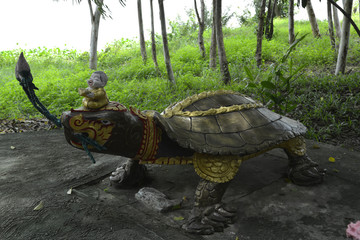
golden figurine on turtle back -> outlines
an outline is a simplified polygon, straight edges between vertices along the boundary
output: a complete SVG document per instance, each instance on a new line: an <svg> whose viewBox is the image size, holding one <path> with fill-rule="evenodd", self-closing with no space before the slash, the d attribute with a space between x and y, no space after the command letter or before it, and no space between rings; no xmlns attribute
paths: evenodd
<svg viewBox="0 0 360 240"><path fill-rule="evenodd" d="M107 105L109 102L107 95L104 89L104 88L107 83L108 78L106 74L101 71L97 71L92 74L90 78L87 82L89 87L85 88L87 89L81 88L78 89L79 93L80 96L84 96L83 100L82 101L83 106L87 109L98 109Z"/></svg>

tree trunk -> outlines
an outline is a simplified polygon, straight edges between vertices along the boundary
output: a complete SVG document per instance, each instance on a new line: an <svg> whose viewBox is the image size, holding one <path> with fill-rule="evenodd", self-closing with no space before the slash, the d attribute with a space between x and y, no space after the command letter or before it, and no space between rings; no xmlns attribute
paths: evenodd
<svg viewBox="0 0 360 240"><path fill-rule="evenodd" d="M336 66L335 75L338 75L341 71L344 75L346 66L346 61L349 43L350 31L350 21L348 18L344 17L342 27L342 32L339 49L338 57ZM346 2L345 0L344 8L345 12L349 14L351 18L353 0L347 0Z"/></svg>
<svg viewBox="0 0 360 240"><path fill-rule="evenodd" d="M91 23L92 26L91 31L90 50L90 54L89 65L90 69L94 69L94 71L97 67L97 48L98 40L99 26L100 22L101 14L99 7L96 7L95 13L93 12L92 5L90 0L88 0L89 7L90 11ZM99 0L100 5L104 4L103 3L103 0Z"/></svg>
<svg viewBox="0 0 360 240"><path fill-rule="evenodd" d="M223 78L223 82L226 84L230 84L231 78L230 73L228 68L228 64L223 40L222 23L222 0L216 0L215 16L216 34L216 38L218 50L220 68Z"/></svg>
<svg viewBox="0 0 360 240"><path fill-rule="evenodd" d="M273 24L275 15L275 9L277 5L277 0L274 0L272 11L271 10L270 26L269 32L268 39L271 40L273 36L274 26L274 22Z"/></svg>
<svg viewBox="0 0 360 240"><path fill-rule="evenodd" d="M147 58L146 48L145 44L144 33L143 26L142 11L141 0L137 0L138 17L139 25L139 36L141 52L142 57L144 64L146 64Z"/></svg>
<svg viewBox="0 0 360 240"><path fill-rule="evenodd" d="M291 45L295 40L294 22L294 0L289 0L289 19L288 23L289 31L289 44Z"/></svg>
<svg viewBox="0 0 360 240"><path fill-rule="evenodd" d="M168 76L168 78L171 84L176 85L173 72L171 64L169 51L168 46L167 34L166 29L165 15L163 3L163 0L158 0L159 6L159 11L161 24L162 36L163 41L164 57L166 67Z"/></svg>
<svg viewBox="0 0 360 240"><path fill-rule="evenodd" d="M270 26L272 14L272 7L271 9L272 3L271 5L272 1L273 0L269 0L268 3L268 7L267 5L268 10L266 15L265 28L265 35L266 39L268 39L269 41L268 35L269 37Z"/></svg>
<svg viewBox="0 0 360 240"><path fill-rule="evenodd" d="M257 45L256 50L255 57L257 64L258 67L260 67L262 63L262 43L264 28L264 20L266 0L262 0L261 3L260 8L258 25L257 34Z"/></svg>
<svg viewBox="0 0 360 240"><path fill-rule="evenodd" d="M155 34L154 27L154 22L153 5L153 0L150 0L151 19L151 39L152 57L153 61L157 72L160 73L159 67L158 66L156 50Z"/></svg>
<svg viewBox="0 0 360 240"><path fill-rule="evenodd" d="M314 37L317 38L321 37L319 28L317 22L316 18L311 2L311 0L308 0L307 3L306 7L309 18L309 21L311 25L311 27L313 34Z"/></svg>
<svg viewBox="0 0 360 240"><path fill-rule="evenodd" d="M275 9L277 5L277 0L274 0L273 5L271 0L269 0L268 7L268 12L266 20L265 29L265 36L267 40L271 40L273 36L274 23L273 25L273 23L275 15Z"/></svg>
<svg viewBox="0 0 360 240"><path fill-rule="evenodd" d="M282 6L280 6L279 2L276 0L274 4L274 17L281 17L281 10ZM280 4L283 5L283 3Z"/></svg>
<svg viewBox="0 0 360 240"><path fill-rule="evenodd" d="M198 37L198 42L200 51L203 58L205 58L205 49L203 35L205 28L205 24L204 20L205 16L205 5L204 0L200 0L201 4L201 17L199 14L197 7L197 0L194 0L194 5L195 11L197 18L199 26Z"/></svg>
<svg viewBox="0 0 360 240"><path fill-rule="evenodd" d="M212 13L213 13L212 20L212 31L211 38L210 53L209 66L211 69L215 69L216 67L216 52L217 48L216 35L216 31L215 14L216 0L213 0L212 3L212 8L213 6Z"/></svg>
<svg viewBox="0 0 360 240"><path fill-rule="evenodd" d="M332 48L335 49L335 43L334 30L332 17L331 4L328 0L327 3L327 9L328 21L329 35Z"/></svg>
<svg viewBox="0 0 360 240"><path fill-rule="evenodd" d="M338 15L338 11L336 7L334 6L332 6L333 10L334 22L336 33L337 38L340 39L341 37L341 28L339 19Z"/></svg>

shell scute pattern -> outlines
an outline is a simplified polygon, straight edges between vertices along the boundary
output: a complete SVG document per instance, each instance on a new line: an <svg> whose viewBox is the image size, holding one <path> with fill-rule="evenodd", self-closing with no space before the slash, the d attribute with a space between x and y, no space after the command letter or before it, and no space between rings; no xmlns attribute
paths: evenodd
<svg viewBox="0 0 360 240"><path fill-rule="evenodd" d="M243 116L240 112L230 112L232 113L228 113L220 114L215 116L218 123L222 132L224 133L228 133L239 132L247 130L251 128L251 126L249 123Z"/></svg>
<svg viewBox="0 0 360 240"><path fill-rule="evenodd" d="M215 92L206 92L192 96L166 109L161 115L157 115L158 121L169 137L175 141L181 146L186 148L190 148L200 153L227 155L243 155L252 154L270 147L305 133L307 128L297 121L288 118L275 113L265 108L260 104L250 98L234 92L228 91L217 91Z"/></svg>

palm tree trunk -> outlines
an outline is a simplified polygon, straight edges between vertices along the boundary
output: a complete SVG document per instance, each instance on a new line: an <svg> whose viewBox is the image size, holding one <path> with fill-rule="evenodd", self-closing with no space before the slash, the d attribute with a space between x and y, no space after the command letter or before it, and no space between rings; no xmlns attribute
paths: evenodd
<svg viewBox="0 0 360 240"><path fill-rule="evenodd" d="M270 26L268 37L269 40L271 40L273 36L274 27L274 23L275 11L277 4L277 0L274 0L272 11L271 10Z"/></svg>
<svg viewBox="0 0 360 240"><path fill-rule="evenodd" d="M151 40L152 54L152 58L157 72L160 73L159 67L158 66L156 50L155 34L154 27L154 22L153 5L153 0L150 0L151 19Z"/></svg>
<svg viewBox="0 0 360 240"><path fill-rule="evenodd" d="M268 3L267 9L268 7L268 9L266 17L265 26L265 35L266 39L268 39L269 41L268 35L269 37L270 26L272 9L271 6L272 0L269 0Z"/></svg>
<svg viewBox="0 0 360 240"><path fill-rule="evenodd" d="M262 63L262 43L264 28L264 24L266 0L262 0L261 2L259 16L259 20L257 32L257 45L256 50L255 57L257 64L258 67L260 67Z"/></svg>
<svg viewBox="0 0 360 240"><path fill-rule="evenodd" d="M91 33L90 46L90 50L89 55L90 53L89 65L90 69L94 69L94 71L97 67L97 49L98 39L99 29L101 14L99 7L96 7L95 13L93 12L92 5L90 0L88 0L89 8L90 8L91 26L92 24ZM99 0L100 4L103 4L103 0Z"/></svg>
<svg viewBox="0 0 360 240"><path fill-rule="evenodd" d="M334 6L332 6L333 10L334 22L336 33L337 38L340 39L341 37L341 28L339 19L338 12L337 8Z"/></svg>
<svg viewBox="0 0 360 240"><path fill-rule="evenodd" d="M158 0L159 6L160 19L161 23L162 35L163 43L164 55L165 63L168 75L168 78L171 84L175 85L176 84L171 64L169 51L168 46L167 34L166 29L165 15L163 3L163 0Z"/></svg>
<svg viewBox="0 0 360 240"><path fill-rule="evenodd" d="M213 15L212 20L212 31L211 38L210 53L209 66L211 69L215 69L216 67L216 53L217 49L216 34L216 27L215 16L216 0L213 0L212 3L212 7L213 7L212 11Z"/></svg>
<svg viewBox="0 0 360 240"><path fill-rule="evenodd" d="M311 2L311 0L308 0L307 3L306 7L309 18L309 23L310 21L312 31L315 38L321 37L319 28L317 22L314 10L313 9Z"/></svg>
<svg viewBox="0 0 360 240"><path fill-rule="evenodd" d="M197 7L197 2L198 1L194 0L194 5L195 11L197 18L199 26L198 37L198 43L201 54L204 59L205 57L205 49L203 35L205 28L205 24L204 20L205 16L205 5L204 0L200 0L201 4L201 17L199 14Z"/></svg>
<svg viewBox="0 0 360 240"><path fill-rule="evenodd" d="M350 20L346 17L344 17L342 27L342 32L339 49L338 57L336 66L335 75L337 75L340 73L345 73L346 63L347 54L348 50L350 34ZM346 2L345 0L344 8L345 12L349 14L351 18L353 0L347 0Z"/></svg>
<svg viewBox="0 0 360 240"><path fill-rule="evenodd" d="M216 0L216 13L215 17L216 33L216 38L218 50L220 68L223 78L223 82L226 84L230 84L231 78L230 73L228 68L228 64L223 40L222 23L222 0Z"/></svg>
<svg viewBox="0 0 360 240"><path fill-rule="evenodd" d="M144 64L146 64L147 58L146 48L145 44L144 33L143 26L142 11L141 0L138 0L137 3L138 14L139 28L139 36L141 52L142 57Z"/></svg>
<svg viewBox="0 0 360 240"><path fill-rule="evenodd" d="M329 35L332 48L335 49L335 43L334 30L332 17L331 4L328 0L327 3L327 9L328 21Z"/></svg>
<svg viewBox="0 0 360 240"><path fill-rule="evenodd" d="M294 22L294 0L289 0L289 19L288 23L289 29L289 44L291 45L295 40Z"/></svg>

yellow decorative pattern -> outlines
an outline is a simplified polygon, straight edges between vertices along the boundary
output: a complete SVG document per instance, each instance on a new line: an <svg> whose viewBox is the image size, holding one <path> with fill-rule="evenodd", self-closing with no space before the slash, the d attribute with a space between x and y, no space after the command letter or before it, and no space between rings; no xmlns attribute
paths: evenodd
<svg viewBox="0 0 360 240"><path fill-rule="evenodd" d="M298 156L304 156L306 153L306 145L305 138L301 136L300 136L293 138L280 144L279 147L283 148L294 154Z"/></svg>
<svg viewBox="0 0 360 240"><path fill-rule="evenodd" d="M181 165L192 164L193 162L193 158L191 157L160 157L162 158L158 158L153 161L141 161L140 164L151 164L168 165Z"/></svg>
<svg viewBox="0 0 360 240"><path fill-rule="evenodd" d="M208 110L204 111L183 111L183 109L187 107L193 103L199 100L209 97L217 95L232 94L239 95L245 97L245 96L239 93L233 91L225 90L217 90L219 91L204 92L197 95L190 96L182 101L175 104L165 109L163 113L163 117L169 118L173 116L181 116L192 117L199 116L216 115L224 113L238 111L246 109L256 108L263 107L263 104L259 102L249 103L250 104L233 105L228 107L212 108Z"/></svg>
<svg viewBox="0 0 360 240"><path fill-rule="evenodd" d="M120 103L112 101L106 105L98 109L89 109L82 106L76 109L73 109L70 111L75 112L89 112L106 111L118 111L123 112L121 111L125 111L128 109L125 106Z"/></svg>
<svg viewBox="0 0 360 240"><path fill-rule="evenodd" d="M81 113L69 119L69 124L72 130L76 133L87 133L89 138L93 139L98 143L101 145L104 145L110 137L112 131L114 127L114 124L111 124L105 125L99 121L87 120L86 121L83 117ZM80 144L73 142L71 143L76 147L80 147L82 148L81 144ZM89 146L90 149L93 146Z"/></svg>
<svg viewBox="0 0 360 240"><path fill-rule="evenodd" d="M241 164L242 160L239 156L227 155L213 155L196 153L194 156L194 162L193 160L195 170L198 175L202 178L213 182L222 183L227 182L234 178Z"/></svg>
<svg viewBox="0 0 360 240"><path fill-rule="evenodd" d="M104 110L109 111L123 111L127 110L125 106L117 102L112 101L110 102L105 106L97 110L102 111Z"/></svg>
<svg viewBox="0 0 360 240"><path fill-rule="evenodd" d="M142 143L138 152L136 156L135 155L135 159L138 159L142 161L154 161L155 159L155 155L157 154L158 146L159 143L161 138L161 131L162 130L157 127L152 115L151 112L147 114L137 110L134 108L130 108L131 113L137 116L143 121L144 125L144 129Z"/></svg>

